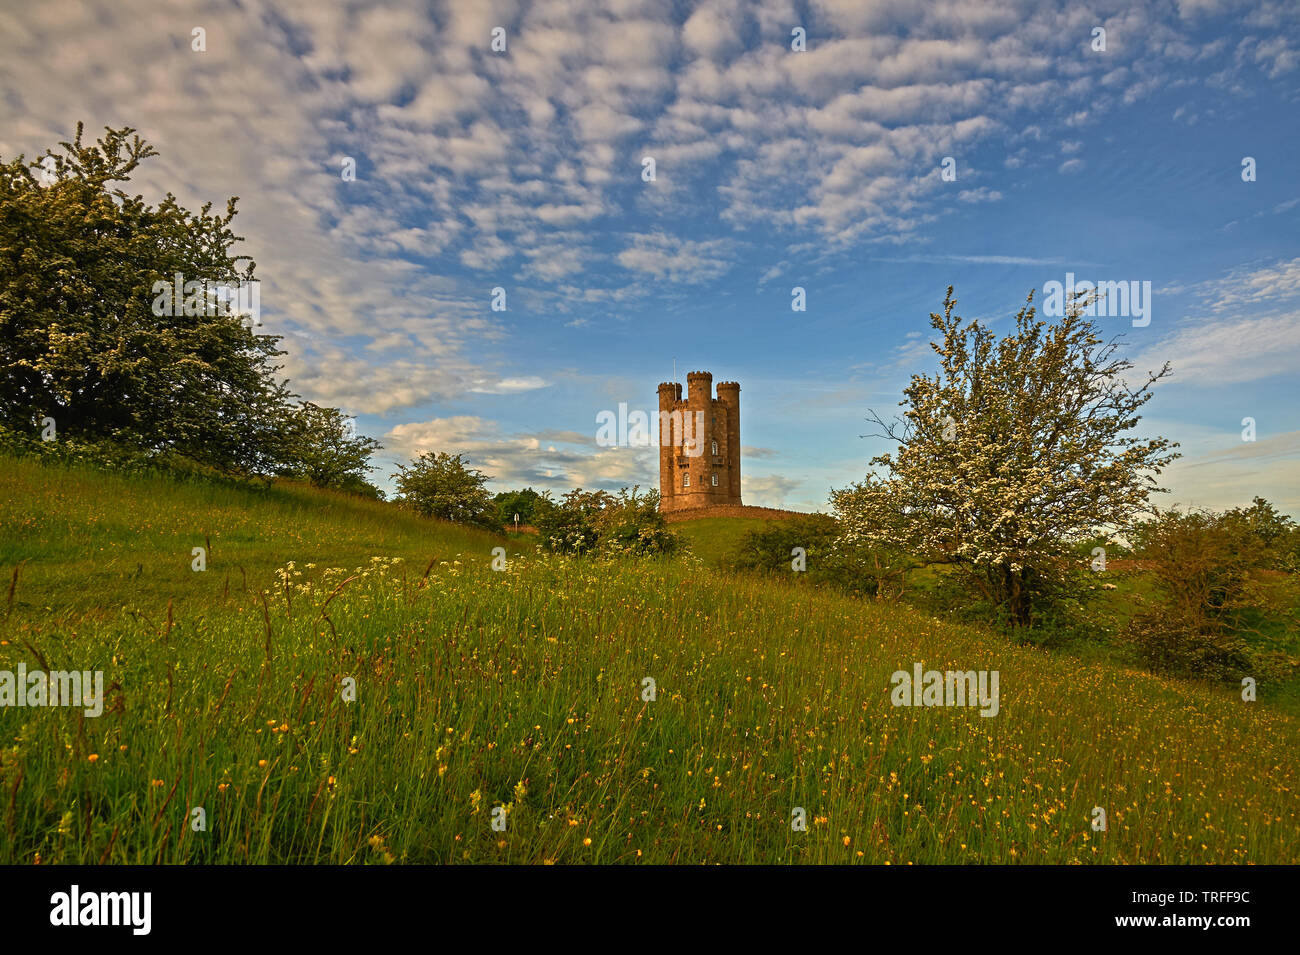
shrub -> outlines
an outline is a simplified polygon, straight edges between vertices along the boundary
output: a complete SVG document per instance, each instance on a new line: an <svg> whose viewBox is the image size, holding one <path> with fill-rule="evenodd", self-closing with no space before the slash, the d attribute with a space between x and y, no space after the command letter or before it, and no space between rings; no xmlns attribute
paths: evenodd
<svg viewBox="0 0 1300 955"><path fill-rule="evenodd" d="M552 551L577 555L592 553L645 555L670 553L678 548L680 539L670 531L658 510L659 496L657 490L651 490L642 495L638 494L639 487L623 488L616 496L602 490L588 492L578 489L570 491L558 503L543 496L534 507L533 520L543 544Z"/></svg>
<svg viewBox="0 0 1300 955"><path fill-rule="evenodd" d="M734 565L739 569L778 574L794 574L811 583L832 585L852 593L874 596L897 596L901 593L906 570L915 564L901 554L884 547L838 546L842 526L831 515L816 513L773 521L764 527L750 532L742 539ZM804 571L796 572L797 548L802 549Z"/></svg>
<svg viewBox="0 0 1300 955"><path fill-rule="evenodd" d="M1279 513L1269 502L1257 495L1249 508L1234 508L1224 515L1225 520L1238 524L1251 539L1258 552L1260 566L1267 569L1294 572L1300 569L1300 531L1290 517Z"/></svg>
<svg viewBox="0 0 1300 955"><path fill-rule="evenodd" d="M423 452L408 465L399 466L395 482L399 492L399 503L423 515L470 525L492 526L494 514L490 496L484 486L489 477L467 466L461 454Z"/></svg>
<svg viewBox="0 0 1300 955"><path fill-rule="evenodd" d="M594 518L611 496L605 491L584 492L580 487L569 492L558 502L551 500L548 495L535 504L533 515L534 523L543 546L554 552L579 555L591 551L598 542L599 536Z"/></svg>
<svg viewBox="0 0 1300 955"><path fill-rule="evenodd" d="M638 556L673 553L680 546L680 538L669 530L663 516L659 511L659 491L652 489L638 497L638 486L630 490L624 488L602 508L595 517L601 551L611 554L632 554Z"/></svg>
<svg viewBox="0 0 1300 955"><path fill-rule="evenodd" d="M1135 553L1148 564L1157 579L1155 603L1139 612L1131 621L1126 634L1143 660L1155 670L1182 674L1236 678L1251 666L1244 636L1260 613L1261 597L1256 584L1256 572L1269 560L1249 522L1234 514L1168 511L1134 529L1130 536L1135 542Z"/></svg>
<svg viewBox="0 0 1300 955"><path fill-rule="evenodd" d="M29 431L16 429L0 422L0 447L14 455L37 458L48 463L67 465L91 465L96 467L134 473L168 472L181 477L194 474L216 477L224 472L203 465L184 455L143 450L131 443L117 440L113 437L96 437L58 433L54 440L41 440L39 424Z"/></svg>
<svg viewBox="0 0 1300 955"><path fill-rule="evenodd" d="M378 497L383 494L365 479L374 468L369 463L371 456L382 447L376 440L356 434L350 419L338 409L303 401L285 415L278 473L284 476L300 478L308 481L314 486L361 494L370 497Z"/></svg>

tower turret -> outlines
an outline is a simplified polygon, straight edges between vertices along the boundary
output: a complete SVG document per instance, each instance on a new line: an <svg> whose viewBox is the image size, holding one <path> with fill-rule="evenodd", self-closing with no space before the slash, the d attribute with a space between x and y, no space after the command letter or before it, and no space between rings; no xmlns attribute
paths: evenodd
<svg viewBox="0 0 1300 955"><path fill-rule="evenodd" d="M672 500L675 494L676 488L671 478L675 470L674 462L681 439L680 427L674 427L674 410L681 401L682 386L678 383L669 383L665 382L658 385L658 403L659 463L661 478L660 490L661 498L660 508L665 511L673 509ZM680 412L675 420L680 420Z"/></svg>
<svg viewBox="0 0 1300 955"><path fill-rule="evenodd" d="M741 454L739 413L740 405L740 385L736 382L720 382L717 387L718 401L726 408L726 442L718 450L724 450L728 459L726 469L730 482L727 494L738 504L741 498L740 471L740 458Z"/></svg>
<svg viewBox="0 0 1300 955"><path fill-rule="evenodd" d="M704 371L688 372L685 399L680 384L659 384L661 510L667 511L721 505L741 504L740 486L739 385L734 382L721 382L714 398L712 373Z"/></svg>

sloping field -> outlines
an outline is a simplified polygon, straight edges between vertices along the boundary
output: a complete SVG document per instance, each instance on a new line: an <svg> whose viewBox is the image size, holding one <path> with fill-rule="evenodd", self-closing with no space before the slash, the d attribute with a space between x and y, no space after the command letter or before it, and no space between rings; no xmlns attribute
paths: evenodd
<svg viewBox="0 0 1300 955"><path fill-rule="evenodd" d="M393 508L294 488L264 492L52 469L6 460L1 484L4 578L25 559L0 639L0 672L23 666L104 671L103 715L62 707L0 707L0 863L121 862L1296 862L1299 838L1296 719L1228 694L1011 645L983 631L936 621L910 610L711 570L694 561L579 561L537 556L531 541L510 542L411 517ZM924 669L998 672L998 708L891 705L891 673ZM192 571L190 549L212 539L206 571ZM491 570L493 546L511 550L506 571Z"/></svg>

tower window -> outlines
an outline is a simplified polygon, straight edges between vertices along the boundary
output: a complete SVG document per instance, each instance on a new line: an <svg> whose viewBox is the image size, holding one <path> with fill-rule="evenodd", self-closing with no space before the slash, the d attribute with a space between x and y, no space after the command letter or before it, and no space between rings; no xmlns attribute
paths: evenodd
<svg viewBox="0 0 1300 955"><path fill-rule="evenodd" d="M683 474L683 487L690 487L690 476L689 472Z"/></svg>
<svg viewBox="0 0 1300 955"><path fill-rule="evenodd" d="M712 476L712 486L718 486L718 476L715 472Z"/></svg>
<svg viewBox="0 0 1300 955"><path fill-rule="evenodd" d="M715 439L712 443L712 452L711 452L713 456L717 456L719 452L718 451L718 445Z"/></svg>

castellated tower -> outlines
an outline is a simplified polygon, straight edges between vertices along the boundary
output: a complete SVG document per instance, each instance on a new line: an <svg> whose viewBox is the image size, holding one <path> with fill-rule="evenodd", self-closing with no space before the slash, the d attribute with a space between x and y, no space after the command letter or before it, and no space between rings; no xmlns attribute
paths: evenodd
<svg viewBox="0 0 1300 955"><path fill-rule="evenodd" d="M741 505L739 399L740 386L734 382L720 382L717 387L717 398L713 397L712 373L691 371L687 376L687 395L683 401L681 383L662 383L658 386L659 410L661 512L673 511L717 505Z"/></svg>

